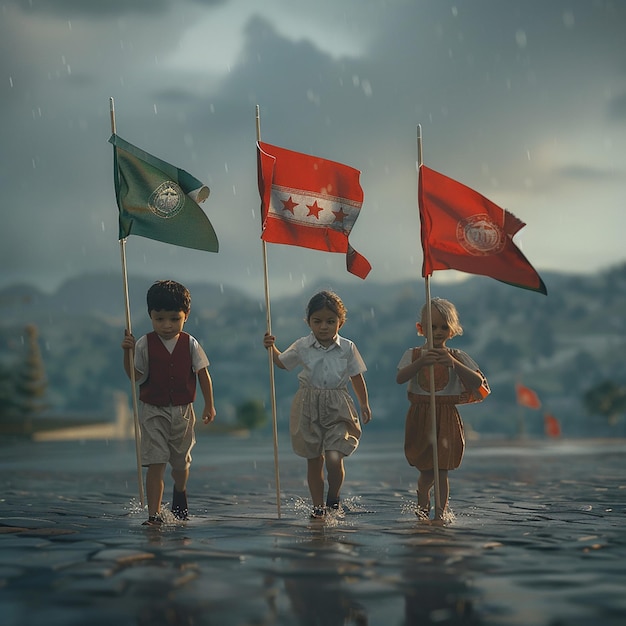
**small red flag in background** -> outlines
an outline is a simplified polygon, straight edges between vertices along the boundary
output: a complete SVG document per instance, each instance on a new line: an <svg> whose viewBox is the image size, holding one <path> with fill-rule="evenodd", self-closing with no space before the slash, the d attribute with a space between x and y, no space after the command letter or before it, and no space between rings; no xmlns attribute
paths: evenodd
<svg viewBox="0 0 626 626"><path fill-rule="evenodd" d="M561 436L561 427L559 422L556 417L548 413L544 414L544 431L547 436L552 437L557 437Z"/></svg>
<svg viewBox="0 0 626 626"><path fill-rule="evenodd" d="M477 192L462 184L422 165L419 174L419 192L418 197L421 222L421 236L424 255L422 276L430 276L434 270L454 269L471 274L484 275L515 286L548 294L545 285L533 267L511 239L526 224L512 214L498 206Z"/></svg>
<svg viewBox="0 0 626 626"><path fill-rule="evenodd" d="M533 409L539 409L541 406L541 402L536 392L529 388L525 386L520 384L516 384L516 388L517 402L519 405L527 407Z"/></svg>
<svg viewBox="0 0 626 626"><path fill-rule="evenodd" d="M348 271L364 279L372 268L369 262L349 245L348 237L359 214L363 200L363 192L359 182L360 171L339 163L292 151L258 141L258 180L263 223L262 238L265 242L291 245L329 252L345 253Z"/></svg>

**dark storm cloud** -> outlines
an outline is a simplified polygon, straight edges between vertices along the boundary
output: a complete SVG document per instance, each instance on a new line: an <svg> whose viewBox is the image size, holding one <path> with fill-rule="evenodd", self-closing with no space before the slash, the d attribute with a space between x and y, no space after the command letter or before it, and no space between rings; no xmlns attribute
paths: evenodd
<svg viewBox="0 0 626 626"><path fill-rule="evenodd" d="M11 148L0 153L4 202L10 209L10 228L0 233L0 266L8 273L70 275L85 270L118 270L117 215L112 185L112 149L110 145L109 96L115 97L117 131L123 138L195 175L212 188L204 207L220 238L220 254L208 255L131 237L128 250L131 273L183 272L186 279L202 278L236 284L261 284L259 200L256 186L255 105L260 105L262 138L269 143L347 163L361 170L366 203L350 240L373 263L372 281L418 274L421 255L416 197L417 124L423 125L425 163L499 201L529 224L526 243L536 266L554 245L540 241L544 223L587 203L590 196L609 221L621 209L618 171L626 169L621 146L624 116L624 4L582 0L563 2L473 0L470 4L438 1L320 0L316 5L298 0L207 2L84 2L32 0L23 11L5 1L0 26L0 143ZM277 277L293 274L293 285L300 285L302 276L345 273L344 258L272 245L269 259ZM577 262L574 232L552 256L563 265ZM602 252L608 257L622 252L621 242L607 242Z"/></svg>
<svg viewBox="0 0 626 626"><path fill-rule="evenodd" d="M616 55L624 57L625 45L615 48L616 42L625 41L622 34L625 12L608 2L573 1L567 8L538 0L511 2L479 0L469 3L427 3L428 10L420 3L409 3L393 18L381 11L379 36L369 53L368 68L375 95L372 105L377 107L376 117L386 114L409 124L411 119L424 125L426 155L436 163L466 171L476 182L485 161L467 158L473 144L488 147L493 163L505 163L524 155L529 146L549 127L552 120L556 129L565 111L581 97L581 75L588 81L588 65L595 64L604 68L617 65ZM510 179L507 184L517 186L516 180ZM517 154L510 148L518 145ZM401 75L394 69L403 67Z"/></svg>
<svg viewBox="0 0 626 626"><path fill-rule="evenodd" d="M53 15L65 19L80 17L117 16L133 13L149 13L153 15L164 12L181 4L179 0L43 0L13 0L25 13ZM196 4L210 7L214 7L225 4L227 0L190 0Z"/></svg>
<svg viewBox="0 0 626 626"><path fill-rule="evenodd" d="M173 4L173 0L56 0L52 1L46 0L17 0L16 4L26 13L36 14L40 13L68 19L72 17L76 17L121 15L129 13L157 13L165 10Z"/></svg>
<svg viewBox="0 0 626 626"><path fill-rule="evenodd" d="M362 90L352 82L359 66L352 60L333 60L328 54L321 51L310 41L291 41L278 34L268 20L254 16L245 27L246 42L244 50L232 72L221 82L218 103L223 106L227 117L243 109L249 112L255 104L260 104L263 118L276 125L273 142L287 141L299 143L301 150L308 143L312 149L322 148L332 138L331 144L342 144L358 122L354 113L365 100ZM226 103L238 103L233 110Z"/></svg>
<svg viewBox="0 0 626 626"><path fill-rule="evenodd" d="M190 0L194 3L203 6L211 7L215 7L227 4L229 0ZM172 3L175 4L176 2L172 0Z"/></svg>

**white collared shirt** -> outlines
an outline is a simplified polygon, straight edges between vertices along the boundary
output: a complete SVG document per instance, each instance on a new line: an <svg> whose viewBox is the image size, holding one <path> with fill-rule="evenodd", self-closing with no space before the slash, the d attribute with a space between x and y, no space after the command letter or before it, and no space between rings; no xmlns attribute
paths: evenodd
<svg viewBox="0 0 626 626"><path fill-rule="evenodd" d="M302 371L298 374L298 378L302 384L310 387L324 389L333 389L346 387L351 377L366 371L366 366L355 344L351 341L338 335L333 343L326 348L319 343L312 332L310 334L297 340L280 355L280 360L287 370L293 369L298 365L302 366Z"/></svg>

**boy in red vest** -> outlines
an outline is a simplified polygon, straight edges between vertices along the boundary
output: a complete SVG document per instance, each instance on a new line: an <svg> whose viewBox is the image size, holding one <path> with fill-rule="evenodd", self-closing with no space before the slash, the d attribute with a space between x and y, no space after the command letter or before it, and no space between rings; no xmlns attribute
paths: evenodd
<svg viewBox="0 0 626 626"><path fill-rule="evenodd" d="M193 407L198 381L204 400L202 418L205 425L213 421L215 416L212 383L208 370L209 361L204 351L195 338L182 331L189 314L191 302L190 292L181 284L170 280L156 281L147 292L147 308L154 330L136 340L126 329L122 346L124 353L124 369L130 378L131 354L134 349L135 378L140 388L139 418L141 429L141 463L147 467L146 486L149 519L142 525L160 526L163 522L160 512L164 489L164 475L167 462L171 465L174 485L171 511L177 519L188 520L186 487L191 459L191 450L195 443L194 427L196 420Z"/></svg>

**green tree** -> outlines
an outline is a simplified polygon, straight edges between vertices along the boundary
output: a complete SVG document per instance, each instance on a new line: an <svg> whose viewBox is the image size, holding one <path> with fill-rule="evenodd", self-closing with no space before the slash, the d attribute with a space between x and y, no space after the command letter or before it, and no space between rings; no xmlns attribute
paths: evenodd
<svg viewBox="0 0 626 626"><path fill-rule="evenodd" d="M45 399L47 387L47 379L43 360L38 342L38 331L36 325L30 324L25 327L26 339L26 355L21 365L17 370L15 381L15 393L17 409L24 420L25 428L28 433L32 426L32 418L37 416L47 407Z"/></svg>
<svg viewBox="0 0 626 626"><path fill-rule="evenodd" d="M251 399L237 406L236 411L236 420L239 425L250 430L261 428L268 422L268 416L262 401Z"/></svg>
<svg viewBox="0 0 626 626"><path fill-rule="evenodd" d="M14 378L11 370L5 364L0 364L0 418L6 418L13 414L15 409L15 387Z"/></svg>
<svg viewBox="0 0 626 626"><path fill-rule="evenodd" d="M611 381L604 381L585 392L583 399L583 403L588 413L595 415L600 415L607 418L609 424L614 425L618 422L620 417L626 410L626 387L618 385Z"/></svg>

